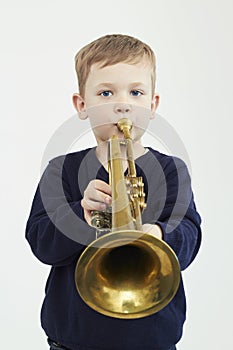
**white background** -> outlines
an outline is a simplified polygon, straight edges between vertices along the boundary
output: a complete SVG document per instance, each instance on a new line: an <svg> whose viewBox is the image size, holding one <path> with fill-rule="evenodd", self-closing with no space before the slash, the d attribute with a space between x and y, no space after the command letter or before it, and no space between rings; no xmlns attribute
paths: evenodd
<svg viewBox="0 0 233 350"><path fill-rule="evenodd" d="M41 160L48 141L59 126L75 113L70 98L77 88L74 66L74 54L85 44L107 33L123 33L135 36L152 46L157 56L157 90L161 96L161 104L158 111L174 128L184 143L191 161L193 186L197 207L203 219L203 242L199 255L184 275L188 306L188 312L183 337L178 346L178 350L216 350L233 348L232 327L232 260L231 256L233 239L231 198L232 158L231 146L232 130L232 68L233 58L232 35L233 30L232 14L233 6L231 0L208 0L122 1L26 0L0 0L1 92L1 176L1 231L1 334L0 344L2 349L20 349L47 350L46 339L40 327L39 315L49 268L35 259L24 237L25 225L36 186L40 177ZM87 137L82 144L87 146Z"/></svg>

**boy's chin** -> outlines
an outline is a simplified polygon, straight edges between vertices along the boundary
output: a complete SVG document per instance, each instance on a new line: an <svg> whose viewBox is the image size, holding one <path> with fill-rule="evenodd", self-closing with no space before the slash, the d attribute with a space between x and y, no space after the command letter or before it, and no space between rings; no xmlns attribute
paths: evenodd
<svg viewBox="0 0 233 350"><path fill-rule="evenodd" d="M137 142L141 143L141 139L145 132L144 130L137 128L133 128L131 132L131 140L132 138L133 142Z"/></svg>
<svg viewBox="0 0 233 350"><path fill-rule="evenodd" d="M103 131L103 127L99 128L98 127L93 130L96 138L97 139L104 141L108 141L114 135L118 137L119 138L123 138L123 134L118 128L116 124L111 124L113 125L106 127Z"/></svg>

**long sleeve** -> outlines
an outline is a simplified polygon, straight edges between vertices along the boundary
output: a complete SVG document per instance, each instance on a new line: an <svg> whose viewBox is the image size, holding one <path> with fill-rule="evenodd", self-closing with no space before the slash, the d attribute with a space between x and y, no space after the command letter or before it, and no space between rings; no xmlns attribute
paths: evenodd
<svg viewBox="0 0 233 350"><path fill-rule="evenodd" d="M201 239L201 227L200 229L201 220L200 216L197 212L191 187L191 180L186 165L181 160L177 159L175 161L175 168L167 174L167 196L165 206L156 223L163 229L163 238L172 248L175 252L177 256L182 270L186 269L194 259L200 247ZM173 185L175 181L176 186Z"/></svg>
<svg viewBox="0 0 233 350"><path fill-rule="evenodd" d="M154 160L154 167L150 165L149 171L144 165L143 170L146 176L148 189L148 209L144 216L144 222L159 224L163 232L163 240L168 243L175 252L177 256L182 270L188 267L195 257L199 249L201 241L201 219L196 209L194 198L191 186L191 179L186 165L181 159L174 157L164 155L151 149Z"/></svg>
<svg viewBox="0 0 233 350"><path fill-rule="evenodd" d="M65 157L57 157L49 163L41 179L38 187L36 191L26 228L26 237L35 256L44 263L51 265L60 266L68 264L76 257L80 254L86 244L93 240L94 234L93 229L84 221L82 208L80 203L82 198L78 188L77 182L75 193L70 185L68 176L66 172Z"/></svg>

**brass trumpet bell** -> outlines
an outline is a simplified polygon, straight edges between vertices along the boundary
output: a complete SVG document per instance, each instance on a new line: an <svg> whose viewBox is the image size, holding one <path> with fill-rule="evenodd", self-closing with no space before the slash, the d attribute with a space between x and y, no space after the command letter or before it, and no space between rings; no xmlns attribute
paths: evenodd
<svg viewBox="0 0 233 350"><path fill-rule="evenodd" d="M76 267L75 276L76 286L79 293L87 305L104 315L116 318L126 319L139 318L150 315L160 310L169 303L176 293L179 283L179 265L176 257L171 248L164 242L151 235L135 230L125 230L114 232L101 237L88 246L81 256Z"/></svg>

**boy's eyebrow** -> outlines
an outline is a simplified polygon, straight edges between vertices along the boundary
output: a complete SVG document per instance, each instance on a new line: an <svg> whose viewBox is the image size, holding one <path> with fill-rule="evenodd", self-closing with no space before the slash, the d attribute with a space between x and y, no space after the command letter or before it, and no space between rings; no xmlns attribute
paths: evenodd
<svg viewBox="0 0 233 350"><path fill-rule="evenodd" d="M113 87L114 85L114 84L107 82L105 83L101 83L96 85L95 88L108 87Z"/></svg>
<svg viewBox="0 0 233 350"><path fill-rule="evenodd" d="M101 83L96 85L95 88L110 87L114 87L115 85L114 83L106 82L105 83ZM148 86L142 82L134 82L128 85L133 86L142 86L146 88Z"/></svg>
<svg viewBox="0 0 233 350"><path fill-rule="evenodd" d="M134 82L129 85L131 86L138 86L147 87L147 85L145 83L141 82Z"/></svg>

